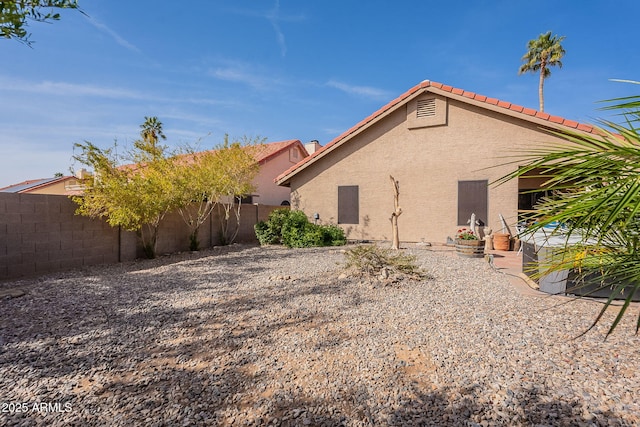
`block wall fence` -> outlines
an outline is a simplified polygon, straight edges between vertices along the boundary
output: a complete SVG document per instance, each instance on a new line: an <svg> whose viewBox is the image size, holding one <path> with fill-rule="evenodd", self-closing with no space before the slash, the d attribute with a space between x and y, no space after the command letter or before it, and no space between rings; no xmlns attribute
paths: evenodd
<svg viewBox="0 0 640 427"><path fill-rule="evenodd" d="M131 261L142 256L142 249L135 233L109 226L104 220L92 219L75 214L76 204L66 196L53 195L0 193L0 280L7 280L94 265ZM157 245L157 254L170 253L189 250L188 228L178 213L174 212L166 216L161 223ZM243 205L241 209L241 220L236 242L247 243L257 243L253 227L256 222L266 219L271 211L282 206L252 205ZM206 248L220 244L221 208L200 227L199 234L200 248Z"/></svg>

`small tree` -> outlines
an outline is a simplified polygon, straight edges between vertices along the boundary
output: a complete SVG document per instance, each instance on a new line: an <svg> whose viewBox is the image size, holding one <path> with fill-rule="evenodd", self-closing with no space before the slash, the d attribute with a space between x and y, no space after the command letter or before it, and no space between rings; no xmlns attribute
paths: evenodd
<svg viewBox="0 0 640 427"><path fill-rule="evenodd" d="M176 192L176 199L179 212L190 231L189 237L191 250L196 250L200 247L197 237L200 226L204 223L225 198L227 203L223 206L222 230L223 244L234 240L235 234L229 234L229 220L233 211L239 224L240 204L236 202L236 194L248 194L255 190L253 181L258 170L258 166L253 157L238 143L229 144L227 135L225 139L223 144L213 150L198 153L188 148L186 154L179 157L172 178Z"/></svg>
<svg viewBox="0 0 640 427"><path fill-rule="evenodd" d="M178 212L189 229L190 250L194 251L199 249L198 232L202 224L207 220L219 201L220 191L218 184L217 171L215 167L215 152L208 151L201 153L192 152L186 155L180 156L170 178L174 184Z"/></svg>
<svg viewBox="0 0 640 427"><path fill-rule="evenodd" d="M60 14L54 11L54 9L75 9L79 10L77 0L15 0L11 1L0 1L0 35L5 38L10 39L15 39L31 47L32 43L29 39L30 35L25 28L28 26L28 20L39 22L48 22L60 19ZM47 8L47 12L42 10Z"/></svg>
<svg viewBox="0 0 640 427"><path fill-rule="evenodd" d="M259 165L252 154L253 147L249 146L243 147L239 141L229 144L227 135L222 147L218 152L216 158L220 168L218 173L222 203L221 230L222 244L231 244L235 239L239 231L242 200L243 196L250 195L256 188L253 182L259 170ZM232 213L235 219L235 228L231 229L230 222ZM246 137L244 142L250 142Z"/></svg>
<svg viewBox="0 0 640 427"><path fill-rule="evenodd" d="M105 218L108 224L136 232L140 238L146 256L150 258L155 257L159 225L166 214L176 206L175 193L172 181L168 178L174 165L174 159L167 155L166 147L158 145L159 138L164 138L161 123L155 118L146 118L141 131L142 139L134 141L134 148L121 157L116 154L116 146L103 150L89 142L74 145L81 153L73 156L75 161L88 166L94 170L94 176L84 180L85 189L83 195L71 197L79 205L75 213L95 218ZM134 163L124 166L120 164L124 159ZM155 133L146 131L151 125L157 129Z"/></svg>

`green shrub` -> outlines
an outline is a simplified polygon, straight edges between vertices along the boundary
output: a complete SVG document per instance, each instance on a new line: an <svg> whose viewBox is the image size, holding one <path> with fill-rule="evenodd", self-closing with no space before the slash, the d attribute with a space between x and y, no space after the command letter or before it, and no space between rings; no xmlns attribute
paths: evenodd
<svg viewBox="0 0 640 427"><path fill-rule="evenodd" d="M254 226L257 238L261 244L283 244L289 247L335 246L346 244L346 238L343 231L340 227L333 225L329 225L323 226L310 223L306 215L301 211L292 211L288 209L276 209L270 214L266 222L262 221L258 223Z"/></svg>
<svg viewBox="0 0 640 427"><path fill-rule="evenodd" d="M254 229L256 233L256 236L261 245L272 244L282 244L282 227L289 217L291 211L287 208L273 210L270 214L267 221L261 221L254 225Z"/></svg>
<svg viewBox="0 0 640 427"><path fill-rule="evenodd" d="M345 234L343 229L335 225L327 225L322 227L324 232L324 242L326 246L338 246L345 245L347 242Z"/></svg>
<svg viewBox="0 0 640 427"><path fill-rule="evenodd" d="M282 227L282 243L288 247L299 247L314 246L306 241L314 239L311 235L307 236L307 233L312 234L313 232L307 217L302 211L291 211L291 212Z"/></svg>
<svg viewBox="0 0 640 427"><path fill-rule="evenodd" d="M272 244L276 244L280 243L280 235L273 232L273 231L267 222L261 221L254 225L254 229L259 242L262 245Z"/></svg>
<svg viewBox="0 0 640 427"><path fill-rule="evenodd" d="M289 208L280 208L271 212L268 218L267 222L272 233L276 234L280 240L282 232L282 228L289 218L292 212ZM277 243L281 243L280 241Z"/></svg>

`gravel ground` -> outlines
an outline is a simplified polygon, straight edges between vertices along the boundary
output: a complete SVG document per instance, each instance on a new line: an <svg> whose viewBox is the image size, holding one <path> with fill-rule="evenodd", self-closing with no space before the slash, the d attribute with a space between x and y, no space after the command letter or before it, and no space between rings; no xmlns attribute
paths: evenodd
<svg viewBox="0 0 640 427"><path fill-rule="evenodd" d="M50 275L31 280L0 283L0 289L23 288L26 296L0 298L0 426L48 426L327 425L363 426L374 425L535 425L637 425L640 421L640 374L639 337L634 335L636 306L606 341L604 336L616 313L607 313L601 324L582 337L575 338L588 327L602 306L594 301L578 301L563 305L565 298L520 295L507 278L482 260L461 258L422 248L409 249L431 277L421 281L380 282L340 276L344 254L340 248L292 250L274 247L236 246L137 262Z"/></svg>

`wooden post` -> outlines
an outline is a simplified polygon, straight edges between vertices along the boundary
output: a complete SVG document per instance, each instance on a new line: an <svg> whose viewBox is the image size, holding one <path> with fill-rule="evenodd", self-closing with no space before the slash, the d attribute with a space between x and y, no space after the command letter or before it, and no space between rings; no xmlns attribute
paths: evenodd
<svg viewBox="0 0 640 427"><path fill-rule="evenodd" d="M394 188L394 205L395 211L391 214L392 232L393 235L392 240L392 249L396 250L400 249L399 248L398 218L401 215L402 211L401 207L399 205L399 182L393 178L390 174L390 180L392 181Z"/></svg>

